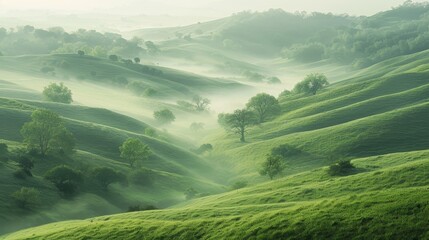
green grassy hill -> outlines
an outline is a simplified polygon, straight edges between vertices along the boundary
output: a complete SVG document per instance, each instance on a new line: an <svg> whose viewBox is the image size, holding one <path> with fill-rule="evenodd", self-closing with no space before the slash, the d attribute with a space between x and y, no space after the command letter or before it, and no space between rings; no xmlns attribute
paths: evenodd
<svg viewBox="0 0 429 240"><path fill-rule="evenodd" d="M429 214L428 201L428 180L426 176L429 169L429 154L426 150L413 152L384 155L368 158L356 159L352 162L359 168L359 173L345 177L330 177L325 167L291 176L267 183L197 200L179 207L163 210L107 216L85 220L56 223L26 230L4 236L3 239L79 239L83 238L98 239L164 239L168 238L183 239L233 239L237 238L254 239L343 239L347 238L356 239L378 238L399 239L404 236L416 239L429 238L427 224Z"/></svg>

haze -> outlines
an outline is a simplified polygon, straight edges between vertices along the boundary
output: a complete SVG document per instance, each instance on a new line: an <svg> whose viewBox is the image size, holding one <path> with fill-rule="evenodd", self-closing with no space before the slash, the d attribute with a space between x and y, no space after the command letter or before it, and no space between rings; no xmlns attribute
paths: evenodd
<svg viewBox="0 0 429 240"><path fill-rule="evenodd" d="M146 0L142 1L134 0L117 1L113 0L96 0L92 1L78 0L42 0L38 1L28 0L0 0L0 10L1 18L13 16L15 24L28 24L32 22L48 27L53 23L65 25L67 29L73 26L64 18L53 21L47 20L51 16L61 16L72 13L76 15L68 16L83 27L95 27L106 30L118 29L125 30L131 30L135 28L185 25L194 23L198 21L205 21L227 16L244 10L263 11L272 8L281 8L289 12L301 11L314 12L330 12L338 14L346 13L352 15L371 15L381 11L387 10L404 2L403 0L352 1L336 0L319 1L307 0L271 0L267 1L251 0L202 0L198 1L190 0L173 1L163 0ZM105 19L113 15L120 19L111 19L107 24ZM92 23L82 21L86 18L92 18ZM2 23L12 27L6 19ZM126 19L131 16L139 16L139 18ZM81 21L76 20L77 14ZM20 17L19 21L14 17Z"/></svg>

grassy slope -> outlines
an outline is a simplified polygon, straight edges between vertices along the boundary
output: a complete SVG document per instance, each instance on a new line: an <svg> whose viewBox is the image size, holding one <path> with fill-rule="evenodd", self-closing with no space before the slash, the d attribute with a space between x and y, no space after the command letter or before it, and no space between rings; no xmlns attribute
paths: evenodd
<svg viewBox="0 0 429 240"><path fill-rule="evenodd" d="M4 237L4 239L131 239L164 239L168 238L183 239L234 239L238 238L251 239L343 239L347 238L356 239L399 239L404 236L416 239L423 239L429 237L429 230L426 225L429 220L428 184L427 173L429 169L429 151L418 151L358 159L352 161L359 169L357 174L344 177L329 177L326 172L326 167L294 175L267 183L223 194L196 200L184 206L164 210L108 216L80 221L56 223L15 233Z"/></svg>
<svg viewBox="0 0 429 240"><path fill-rule="evenodd" d="M242 178L247 178L253 181L257 181L257 171L261 163L272 148L285 143L298 148L305 152L300 156L292 157L288 159L289 168L286 173L291 173L322 166L337 160L339 156L368 156L395 152L425 149L429 148L429 133L426 121L429 104L429 73L425 71L416 71L414 63L410 65L408 71L398 74L392 73L393 69L380 69L379 77L374 78L375 69L371 70L374 74L366 77L361 77L359 82L354 79L336 84L315 96L303 97L289 97L281 100L283 113L273 120L250 129L246 145L239 142L237 136L227 133L219 133L205 141L212 142L215 146L215 158L239 172ZM423 60L426 55L421 53L416 56L412 55L407 57L415 60L419 59ZM396 60L403 61L403 57Z"/></svg>
<svg viewBox="0 0 429 240"><path fill-rule="evenodd" d="M71 78L76 78L85 81L94 82L98 84L105 84L114 81L119 77L125 78L129 81L135 81L140 82L147 87L154 88L161 96L168 97L184 97L189 96L189 94L226 91L245 86L234 82L221 79L215 79L181 71L157 66L147 66L151 68L163 71L163 74L158 76L140 71L140 66L136 64L127 64L120 62L115 62L105 59L88 56L79 56L75 54L57 54L53 55L35 56L0 57L1 70L17 72L34 75L43 75L39 70L45 66L51 66L55 68L56 78L64 78L64 80ZM91 74L95 73L95 76Z"/></svg>

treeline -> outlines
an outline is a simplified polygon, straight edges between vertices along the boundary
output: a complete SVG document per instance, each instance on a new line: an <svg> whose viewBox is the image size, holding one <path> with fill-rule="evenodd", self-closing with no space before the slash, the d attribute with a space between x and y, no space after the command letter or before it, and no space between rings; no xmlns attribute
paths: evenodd
<svg viewBox="0 0 429 240"><path fill-rule="evenodd" d="M345 26L334 29L326 29L309 38L303 43L294 44L289 47L286 43L281 56L303 62L312 62L327 59L331 59L338 62L352 64L358 68L363 68L387 59L394 57L418 52L429 49L429 3L415 3L408 1L402 5L389 11L380 13L371 17L364 18L349 26Z"/></svg>
<svg viewBox="0 0 429 240"><path fill-rule="evenodd" d="M74 32L69 33L60 27L55 27L47 29L39 29L28 25L23 27L12 28L8 30L0 27L0 55L13 55L36 54L65 53L75 53L81 50L89 55L106 58L110 55L118 55L129 58L144 54L154 54L159 51L153 42L149 41L145 41L139 38L134 38L130 40L123 38L120 34L112 33L101 33L94 30L90 30L80 29Z"/></svg>

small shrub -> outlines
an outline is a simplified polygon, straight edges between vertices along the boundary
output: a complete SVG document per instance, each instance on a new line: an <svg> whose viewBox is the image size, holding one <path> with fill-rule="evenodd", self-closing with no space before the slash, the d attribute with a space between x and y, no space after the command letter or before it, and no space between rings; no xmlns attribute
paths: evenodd
<svg viewBox="0 0 429 240"><path fill-rule="evenodd" d="M34 207L38 205L39 203L39 199L40 193L37 189L33 188L23 187L21 189L15 192L11 195L13 199L17 206L23 209L29 209Z"/></svg>
<svg viewBox="0 0 429 240"><path fill-rule="evenodd" d="M203 144L197 149L193 151L198 154L203 154L207 152L211 152L213 150L213 146L210 144Z"/></svg>
<svg viewBox="0 0 429 240"><path fill-rule="evenodd" d="M232 190L236 190L247 187L248 183L245 181L238 181L234 183L231 187Z"/></svg>
<svg viewBox="0 0 429 240"><path fill-rule="evenodd" d="M81 172L71 168L67 166L57 166L47 172L45 176L45 179L53 183L62 194L67 197L71 196L76 193L83 180L83 177Z"/></svg>
<svg viewBox="0 0 429 240"><path fill-rule="evenodd" d="M330 166L328 172L331 176L342 176L347 175L352 173L355 168L351 162L349 161L351 160L342 160Z"/></svg>
<svg viewBox="0 0 429 240"><path fill-rule="evenodd" d="M131 205L133 206L129 206L127 212L132 212L145 211L154 210L158 210L158 208L156 206L150 205L143 206L139 205Z"/></svg>
<svg viewBox="0 0 429 240"><path fill-rule="evenodd" d="M298 149L289 145L285 144L283 144L272 149L271 151L271 155L274 156L279 156L283 158L285 158L295 156L301 154L302 152Z"/></svg>
<svg viewBox="0 0 429 240"><path fill-rule="evenodd" d="M187 200L188 200L192 199L196 197L198 193L194 188L189 188L184 192L186 193L184 193Z"/></svg>
<svg viewBox="0 0 429 240"><path fill-rule="evenodd" d="M148 137L152 137L154 138L158 136L158 135L155 129L151 128L146 128L145 131L145 135L150 136Z"/></svg>

